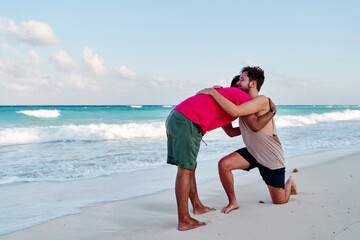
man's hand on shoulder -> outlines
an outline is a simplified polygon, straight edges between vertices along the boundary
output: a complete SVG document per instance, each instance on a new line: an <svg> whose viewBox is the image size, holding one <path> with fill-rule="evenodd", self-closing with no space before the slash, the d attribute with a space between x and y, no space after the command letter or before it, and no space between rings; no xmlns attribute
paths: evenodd
<svg viewBox="0 0 360 240"><path fill-rule="evenodd" d="M196 93L198 94L209 95L211 96L216 92L218 91L215 89L221 88L222 88L222 87L215 85L217 86L215 86L211 88L207 88L203 89Z"/></svg>
<svg viewBox="0 0 360 240"><path fill-rule="evenodd" d="M270 110L273 114L274 115L275 115L277 110L275 105L271 99L269 98L268 98Z"/></svg>

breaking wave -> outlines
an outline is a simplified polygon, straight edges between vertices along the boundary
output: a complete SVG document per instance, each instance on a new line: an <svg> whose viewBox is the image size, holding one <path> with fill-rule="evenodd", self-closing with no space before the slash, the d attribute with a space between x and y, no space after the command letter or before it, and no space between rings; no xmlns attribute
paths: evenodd
<svg viewBox="0 0 360 240"><path fill-rule="evenodd" d="M121 139L144 138L166 138L166 130L163 122L156 122L158 123L139 124L135 123L121 124L106 124L74 125L51 126L47 127L30 127L12 128L0 129L0 145L10 145L47 142L64 141L93 141L114 140Z"/></svg>
<svg viewBox="0 0 360 240"><path fill-rule="evenodd" d="M60 111L58 110L26 110L22 111L18 111L17 113L20 113L28 116L42 118L56 118L60 116Z"/></svg>
<svg viewBox="0 0 360 240"><path fill-rule="evenodd" d="M356 120L360 120L360 110L344 110L346 111L338 112L334 112L319 114L313 114L300 116L290 115L285 115L276 117L276 123L277 127L296 127L308 125L313 125L321 123L330 122L343 121Z"/></svg>

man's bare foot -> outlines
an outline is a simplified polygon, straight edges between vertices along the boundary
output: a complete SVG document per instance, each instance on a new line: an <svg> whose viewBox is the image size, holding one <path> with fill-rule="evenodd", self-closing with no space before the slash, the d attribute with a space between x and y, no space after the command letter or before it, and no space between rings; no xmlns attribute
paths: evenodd
<svg viewBox="0 0 360 240"><path fill-rule="evenodd" d="M292 182L291 185L291 195L298 195L297 185L296 185L294 177L290 176Z"/></svg>
<svg viewBox="0 0 360 240"><path fill-rule="evenodd" d="M205 206L203 206L196 209L193 209L193 213L197 215L213 211L217 210L216 209L207 207Z"/></svg>
<svg viewBox="0 0 360 240"><path fill-rule="evenodd" d="M221 212L225 214L229 213L230 212L239 208L239 207L237 203L233 204L229 203L226 207L223 208Z"/></svg>
<svg viewBox="0 0 360 240"><path fill-rule="evenodd" d="M201 222L195 219L191 218L190 217L189 221L182 223L179 222L178 226L178 230L180 231L184 231L193 229L204 226L207 224L205 222Z"/></svg>
<svg viewBox="0 0 360 240"><path fill-rule="evenodd" d="M298 195L298 193L296 185L293 185L291 189L291 195Z"/></svg>

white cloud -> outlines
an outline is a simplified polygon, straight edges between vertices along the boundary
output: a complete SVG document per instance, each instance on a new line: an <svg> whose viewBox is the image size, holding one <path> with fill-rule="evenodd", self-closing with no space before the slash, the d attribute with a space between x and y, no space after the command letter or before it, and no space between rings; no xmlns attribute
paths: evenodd
<svg viewBox="0 0 360 240"><path fill-rule="evenodd" d="M79 64L75 61L63 50L60 50L53 54L52 59L55 63L58 68L62 70L67 71L77 70L81 68L80 64Z"/></svg>
<svg viewBox="0 0 360 240"><path fill-rule="evenodd" d="M125 66L116 67L112 66L108 67L104 66L104 62L105 62L104 58L103 58L98 55L93 53L94 50L87 47L85 47L83 53L83 58L85 63L92 71L96 76L99 76L115 78L136 79L137 75L137 74L131 71Z"/></svg>
<svg viewBox="0 0 360 240"><path fill-rule="evenodd" d="M5 58L4 59L0 59L0 72L4 73L7 72L12 72L16 70L17 69L16 64L14 61L10 61L9 59Z"/></svg>
<svg viewBox="0 0 360 240"><path fill-rule="evenodd" d="M4 68L0 68L0 85L5 89L9 90L9 93L16 95L24 93L39 94L39 89L43 87L48 87L51 83L49 80L48 76L42 74L36 71L33 71L22 67L16 64L11 65L13 66L7 66ZM18 71L13 71L12 67L17 66Z"/></svg>
<svg viewBox="0 0 360 240"><path fill-rule="evenodd" d="M18 51L14 50L11 48L9 48L11 53L12 54L8 57L4 57L3 59L0 59L0 69L3 73L10 74L16 76L22 76L27 72L26 68L30 68L34 72L35 68L36 67L43 63L43 61L36 51L32 50L29 50L26 55L21 55Z"/></svg>
<svg viewBox="0 0 360 240"><path fill-rule="evenodd" d="M0 18L0 30L10 34L12 36L16 37L18 40L26 42L33 45L55 45L58 41L50 26L46 23L38 21L31 20L27 21L23 21L18 25L11 19L4 18Z"/></svg>
<svg viewBox="0 0 360 240"><path fill-rule="evenodd" d="M96 82L94 81L77 74L71 73L72 74L67 74L64 78L65 81L71 86L78 89L85 91L97 91L101 90L101 86Z"/></svg>
<svg viewBox="0 0 360 240"><path fill-rule="evenodd" d="M129 70L126 66L122 65L124 66L118 67L109 67L110 76L111 75L115 77L121 76L128 79L135 79L137 75L133 72Z"/></svg>
<svg viewBox="0 0 360 240"><path fill-rule="evenodd" d="M83 59L86 65L89 66L96 76L103 76L107 75L107 71L105 67L104 66L104 59L100 57L96 54L93 54L93 49L92 49L85 47L83 51Z"/></svg>
<svg viewBox="0 0 360 240"><path fill-rule="evenodd" d="M39 92L38 90L43 87L50 88L58 84L50 75L39 72L38 66L43 62L39 55L35 51L31 50L25 55L16 55L11 58L4 57L3 59L0 59L0 85L6 89L10 90L11 93L17 94L23 92L32 92L37 95Z"/></svg>
<svg viewBox="0 0 360 240"><path fill-rule="evenodd" d="M40 65L42 61L41 57L37 54L38 53L32 50L29 50L28 52L28 56L26 60L25 60L29 65L38 66Z"/></svg>
<svg viewBox="0 0 360 240"><path fill-rule="evenodd" d="M166 88L170 88L170 86L171 82L167 79L162 77L153 76L149 82L151 86L153 86L157 88L161 88L162 87Z"/></svg>
<svg viewBox="0 0 360 240"><path fill-rule="evenodd" d="M252 61L253 60L247 59L246 58L245 63L248 67L249 66L259 66L259 65Z"/></svg>
<svg viewBox="0 0 360 240"><path fill-rule="evenodd" d="M226 79L222 79L218 80L218 82L214 82L216 81L209 83L209 86L206 87L211 87L215 85L221 86L224 87L230 87L231 79L225 80Z"/></svg>
<svg viewBox="0 0 360 240"><path fill-rule="evenodd" d="M272 83L271 82L272 85L276 84L280 84L285 87L289 89L295 90L301 92L305 92L309 85L308 80L302 78L298 76L293 76L280 72L274 72L270 70L269 73Z"/></svg>
<svg viewBox="0 0 360 240"><path fill-rule="evenodd" d="M8 43L7 43L3 37L0 37L2 49L5 50L7 50L9 47Z"/></svg>
<svg viewBox="0 0 360 240"><path fill-rule="evenodd" d="M183 84L179 83L180 82L175 82L163 77L156 76L152 76L149 82L150 85L156 88L171 89L184 89L184 88Z"/></svg>
<svg viewBox="0 0 360 240"><path fill-rule="evenodd" d="M41 60L35 51L29 51L27 57L22 57L15 60L5 58L0 60L0 88L6 89L11 96L39 96L39 93L42 97L47 96L52 96L56 93L67 91L73 89L84 91L99 91L102 89L101 85L94 81L80 75L72 73L65 75L62 79L41 71L36 67L32 67L41 62Z"/></svg>
<svg viewBox="0 0 360 240"><path fill-rule="evenodd" d="M5 88L11 91L20 92L32 92L34 90L31 86L22 84L22 83L5 82L1 82L0 80L0 85L1 85Z"/></svg>

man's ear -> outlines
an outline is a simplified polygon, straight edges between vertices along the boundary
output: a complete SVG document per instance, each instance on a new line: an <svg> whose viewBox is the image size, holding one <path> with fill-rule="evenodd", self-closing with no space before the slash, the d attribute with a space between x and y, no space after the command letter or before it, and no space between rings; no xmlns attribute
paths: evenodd
<svg viewBox="0 0 360 240"><path fill-rule="evenodd" d="M256 89L257 85L257 82L254 80L250 82L250 87L255 87Z"/></svg>

